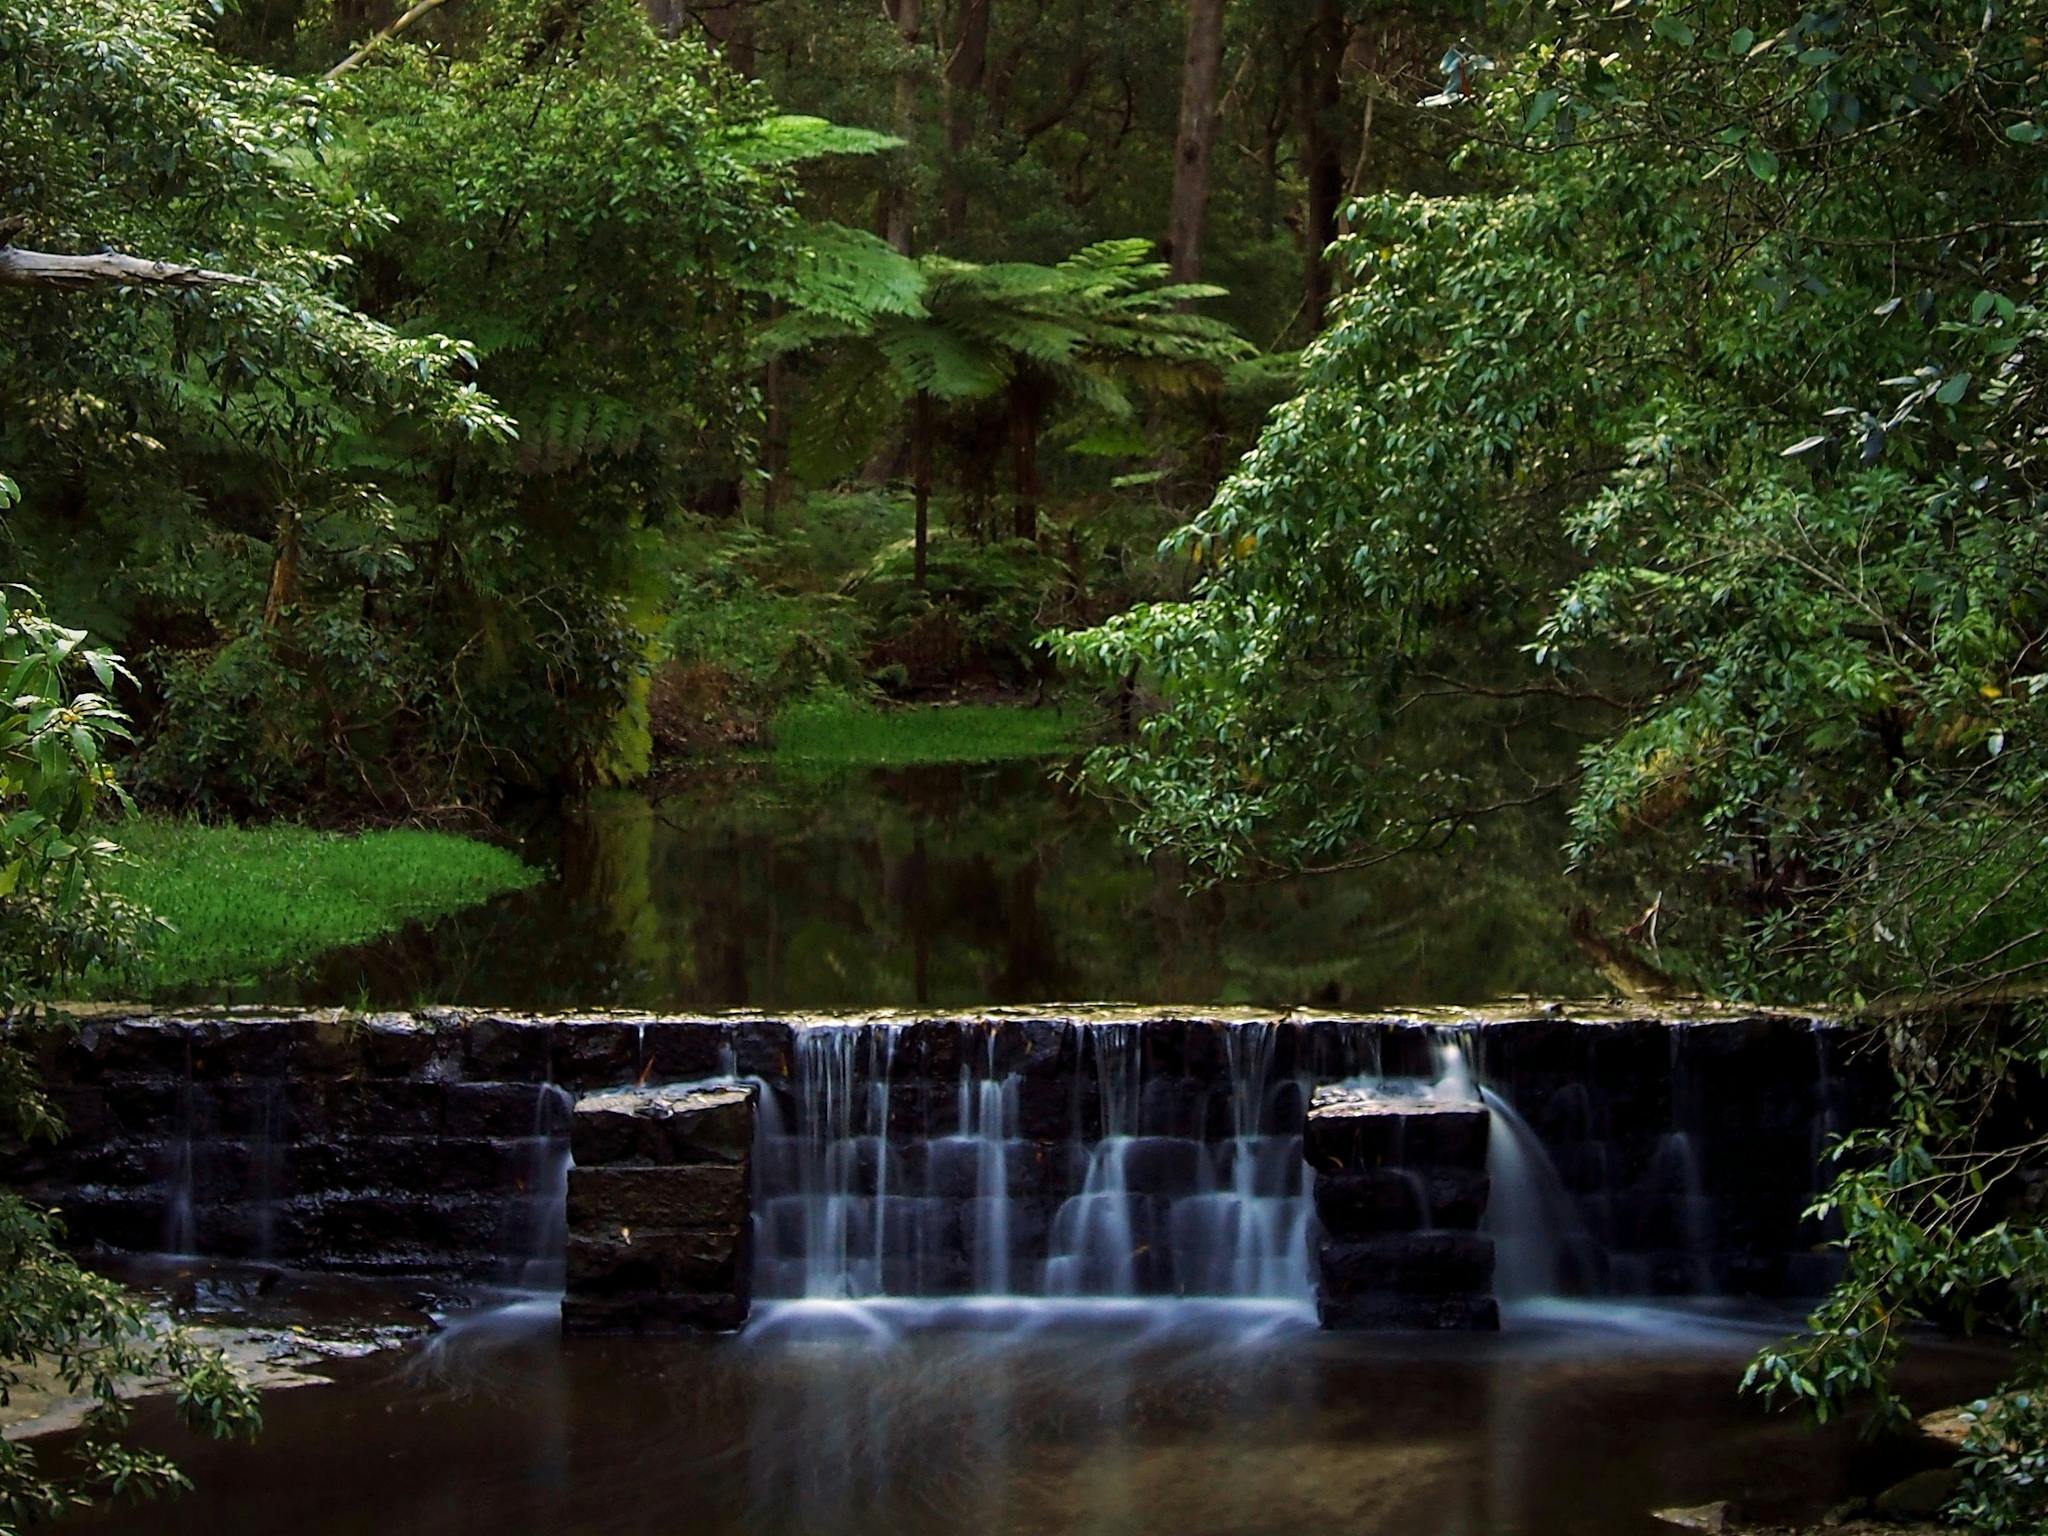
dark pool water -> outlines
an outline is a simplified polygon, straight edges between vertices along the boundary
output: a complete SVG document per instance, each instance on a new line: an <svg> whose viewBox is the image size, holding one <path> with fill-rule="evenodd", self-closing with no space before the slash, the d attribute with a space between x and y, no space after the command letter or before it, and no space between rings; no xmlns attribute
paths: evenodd
<svg viewBox="0 0 2048 1536"><path fill-rule="evenodd" d="M1764 1518L1815 1518L1851 1488L1901 1476L1913 1463L1838 1430L1819 1436L1736 1395L1740 1364L1779 1322L1607 1307L1520 1314L1500 1337L1323 1335L1294 1313L1179 1305L1028 1315L916 1310L771 1312L742 1339L561 1340L544 1304L460 1326L413 1354L342 1367L340 1385L273 1393L255 1446L213 1446L168 1430L160 1404L144 1414L152 1439L179 1453L199 1485L184 1501L84 1521L91 1532L319 1536L738 1535L961 1536L972 1533L1228 1536L1311 1531L1359 1536L1651 1536L1653 1509L1731 1497ZM1983 1357L1929 1346L1907 1373L1913 1397L1930 1408L1981 1388Z"/></svg>
<svg viewBox="0 0 2048 1536"><path fill-rule="evenodd" d="M244 1000L397 1006L424 1001L515 1007L877 1007L1093 1000L1347 1006L1481 1001L1517 993L1580 996L1597 987L1565 935L1570 893L1556 872L1565 829L1552 808L1490 823L1472 846L1348 873L1188 892L1186 868L1166 858L1140 859L1123 841L1109 806L1063 787L1054 770L1030 764L870 773L821 779L723 775L658 796L608 795L533 832L525 852L559 873L548 884L241 991Z"/></svg>

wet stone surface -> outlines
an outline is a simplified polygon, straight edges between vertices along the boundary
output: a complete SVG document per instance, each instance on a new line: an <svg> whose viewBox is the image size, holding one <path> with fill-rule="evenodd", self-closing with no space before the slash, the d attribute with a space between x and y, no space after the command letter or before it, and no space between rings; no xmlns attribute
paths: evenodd
<svg viewBox="0 0 2048 1536"><path fill-rule="evenodd" d="M1317 1090L1308 1107L1305 1152L1315 1180L1313 1198L1322 1236L1315 1246L1314 1272L1319 1321L1328 1329L1428 1329L1483 1330L1499 1328L1499 1312L1492 1294L1495 1258L1493 1240L1477 1231L1489 1193L1487 1167L1491 1114L1474 1089L1458 1082L1391 1081L1365 1086L1338 1086Z"/></svg>
<svg viewBox="0 0 2048 1536"><path fill-rule="evenodd" d="M736 1329L748 1320L753 1280L751 1158L758 1091L751 1085L683 1085L614 1089L582 1097L571 1115L563 1326L571 1332L669 1332Z"/></svg>

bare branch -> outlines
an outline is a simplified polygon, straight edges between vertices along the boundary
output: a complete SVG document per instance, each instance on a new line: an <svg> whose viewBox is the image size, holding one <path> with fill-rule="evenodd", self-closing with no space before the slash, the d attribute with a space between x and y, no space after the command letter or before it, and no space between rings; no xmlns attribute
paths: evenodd
<svg viewBox="0 0 2048 1536"><path fill-rule="evenodd" d="M322 81L332 82L353 69L382 44L405 29L421 17L442 5L446 0L418 0L415 4L325 73Z"/></svg>
<svg viewBox="0 0 2048 1536"><path fill-rule="evenodd" d="M0 247L0 286L82 288L108 284L154 287L199 288L256 286L255 278L184 264L153 260L108 251L84 256L31 251L8 245Z"/></svg>

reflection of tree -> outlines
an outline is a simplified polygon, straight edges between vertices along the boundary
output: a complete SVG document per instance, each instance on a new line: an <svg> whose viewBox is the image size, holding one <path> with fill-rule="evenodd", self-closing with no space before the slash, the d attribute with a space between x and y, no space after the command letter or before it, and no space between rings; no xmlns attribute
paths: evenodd
<svg viewBox="0 0 2048 1536"><path fill-rule="evenodd" d="M1402 1002L1477 1000L1514 991L1582 993L1593 983L1563 935L1568 892L1551 873L1562 831L1547 808L1493 821L1470 846L1325 877L1187 891L1185 869L1168 858L1140 859L1125 846L1105 805L1063 790L1037 766L914 769L832 779L754 778L695 783L658 801L615 794L534 841L559 862L559 882L351 955L299 987L268 992L324 1001L448 1001L530 1006L853 1007L1109 999L1367 1007Z"/></svg>

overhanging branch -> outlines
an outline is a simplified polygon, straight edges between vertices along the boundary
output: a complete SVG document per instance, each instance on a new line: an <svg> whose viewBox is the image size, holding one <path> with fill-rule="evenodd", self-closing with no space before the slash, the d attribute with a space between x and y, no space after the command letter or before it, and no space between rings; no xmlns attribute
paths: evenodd
<svg viewBox="0 0 2048 1536"><path fill-rule="evenodd" d="M255 287L253 278L191 265L153 260L111 252L80 255L41 252L0 245L0 286L84 288L106 284L184 288Z"/></svg>
<svg viewBox="0 0 2048 1536"><path fill-rule="evenodd" d="M417 0L419 1L325 73L323 81L332 82L353 69L382 44L404 30L421 17L439 7L445 0Z"/></svg>

